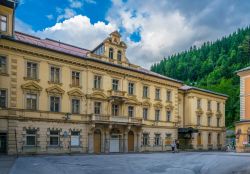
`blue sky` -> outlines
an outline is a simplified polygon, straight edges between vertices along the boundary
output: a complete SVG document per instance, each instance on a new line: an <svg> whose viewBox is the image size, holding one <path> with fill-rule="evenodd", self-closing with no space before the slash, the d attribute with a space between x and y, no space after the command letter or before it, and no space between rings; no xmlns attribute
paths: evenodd
<svg viewBox="0 0 250 174"><path fill-rule="evenodd" d="M157 0L80 0L21 0L16 12L16 30L38 36L44 38L50 38L89 49L92 49L108 36L112 31L117 30L121 32L122 38L127 44L127 57L131 62L142 66L148 68L154 63L169 55L188 49L192 45L200 46L203 42L215 40L231 33L239 28L249 26L250 22L250 0Z"/></svg>

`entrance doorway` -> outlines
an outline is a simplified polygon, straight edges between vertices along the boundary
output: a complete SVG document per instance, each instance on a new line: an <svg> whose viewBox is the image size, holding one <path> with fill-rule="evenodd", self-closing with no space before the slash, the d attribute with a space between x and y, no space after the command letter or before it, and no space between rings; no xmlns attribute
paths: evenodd
<svg viewBox="0 0 250 174"><path fill-rule="evenodd" d="M109 152L120 152L120 135L121 137L119 129L114 128L114 129L111 130L110 135L110 147Z"/></svg>
<svg viewBox="0 0 250 174"><path fill-rule="evenodd" d="M94 153L101 153L101 131L99 130L95 130L94 133Z"/></svg>
<svg viewBox="0 0 250 174"><path fill-rule="evenodd" d="M128 152L134 152L134 135L133 131L129 131L128 134Z"/></svg>
<svg viewBox="0 0 250 174"><path fill-rule="evenodd" d="M0 153L5 154L7 153L7 133L0 133Z"/></svg>

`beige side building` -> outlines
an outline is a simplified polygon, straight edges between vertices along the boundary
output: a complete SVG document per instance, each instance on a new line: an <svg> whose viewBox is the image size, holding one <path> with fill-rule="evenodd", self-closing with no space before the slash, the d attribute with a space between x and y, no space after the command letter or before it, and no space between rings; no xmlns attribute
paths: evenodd
<svg viewBox="0 0 250 174"><path fill-rule="evenodd" d="M81 48L49 39L43 39L13 30L13 17L15 6L12 1L5 0L0 2L0 100L0 153L18 154L65 153L99 153L122 152L163 151L169 150L172 141L178 138L182 149L204 149L218 150L224 145L225 135L225 107L226 95L186 85L181 81L160 75L130 63L126 55L126 45L121 39L121 35L116 31L111 33L105 40L92 50Z"/></svg>
<svg viewBox="0 0 250 174"><path fill-rule="evenodd" d="M236 122L236 151L239 152L250 152L250 67L248 67L238 71L237 73L240 77L240 121L238 122Z"/></svg>

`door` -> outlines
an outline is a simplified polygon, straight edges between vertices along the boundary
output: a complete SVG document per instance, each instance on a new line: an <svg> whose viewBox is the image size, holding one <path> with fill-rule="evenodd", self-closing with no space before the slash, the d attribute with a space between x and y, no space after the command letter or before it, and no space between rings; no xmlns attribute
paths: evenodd
<svg viewBox="0 0 250 174"><path fill-rule="evenodd" d="M129 131L128 136L128 152L134 152L134 135L133 131Z"/></svg>
<svg viewBox="0 0 250 174"><path fill-rule="evenodd" d="M95 130L94 135L94 153L100 153L101 151L101 134L100 130Z"/></svg>
<svg viewBox="0 0 250 174"><path fill-rule="evenodd" d="M7 133L0 133L0 153L5 153L3 154L7 153Z"/></svg>
<svg viewBox="0 0 250 174"><path fill-rule="evenodd" d="M119 152L119 135L111 135L110 144L110 152Z"/></svg>

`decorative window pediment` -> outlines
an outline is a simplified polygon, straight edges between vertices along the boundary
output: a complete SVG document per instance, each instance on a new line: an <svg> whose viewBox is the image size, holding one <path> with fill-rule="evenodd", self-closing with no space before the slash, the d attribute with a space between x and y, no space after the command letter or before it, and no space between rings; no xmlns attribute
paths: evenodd
<svg viewBox="0 0 250 174"><path fill-rule="evenodd" d="M87 98L99 100L107 100L108 98L104 93L100 91L97 91L87 96Z"/></svg>
<svg viewBox="0 0 250 174"><path fill-rule="evenodd" d="M143 101L142 104L142 106L145 106L150 107L152 104L148 101Z"/></svg>
<svg viewBox="0 0 250 174"><path fill-rule="evenodd" d="M157 108L162 108L163 106L161 102L158 102L154 104L154 107Z"/></svg>
<svg viewBox="0 0 250 174"><path fill-rule="evenodd" d="M199 115L201 115L205 112L200 108L199 107L196 111L196 113Z"/></svg>
<svg viewBox="0 0 250 174"><path fill-rule="evenodd" d="M51 87L50 87L45 90L50 94L60 94L61 95L65 93L65 91L58 86L56 85Z"/></svg>
<svg viewBox="0 0 250 174"><path fill-rule="evenodd" d="M173 106L170 102L169 104L168 104L165 106L166 110L170 111L173 110L174 107Z"/></svg>
<svg viewBox="0 0 250 174"><path fill-rule="evenodd" d="M70 96L83 97L84 96L83 92L78 89L75 89L68 92L69 97Z"/></svg>
<svg viewBox="0 0 250 174"><path fill-rule="evenodd" d="M139 105L140 104L138 100L136 98L132 97L130 98L129 98L125 101L125 105L126 104Z"/></svg>
<svg viewBox="0 0 250 174"><path fill-rule="evenodd" d="M209 109L206 113L207 116L212 116L213 114L214 113L210 110Z"/></svg>
<svg viewBox="0 0 250 174"><path fill-rule="evenodd" d="M21 84L21 88L24 90L35 91L42 91L42 87L37 84L36 83L31 81L31 82L26 83L22 85Z"/></svg>

